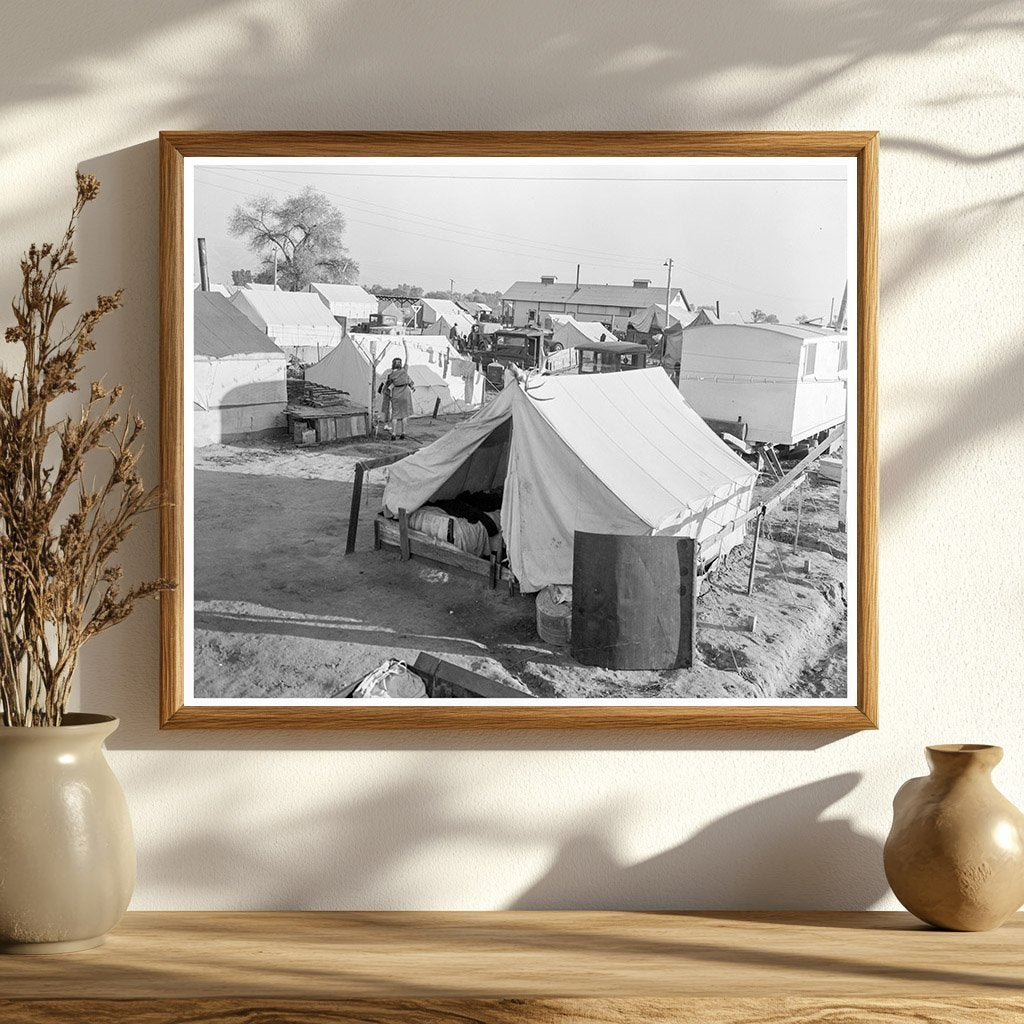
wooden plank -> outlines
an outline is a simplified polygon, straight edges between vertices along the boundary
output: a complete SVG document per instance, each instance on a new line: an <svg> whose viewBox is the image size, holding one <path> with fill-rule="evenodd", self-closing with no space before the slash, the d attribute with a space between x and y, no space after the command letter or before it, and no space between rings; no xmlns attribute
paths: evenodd
<svg viewBox="0 0 1024 1024"><path fill-rule="evenodd" d="M399 131L371 132L230 130L226 131L162 131L159 138L181 156L396 156L638 156L839 156L877 159L878 131L579 131ZM861 206L875 203L872 195L864 195Z"/></svg>
<svg viewBox="0 0 1024 1024"><path fill-rule="evenodd" d="M364 460L358 463L366 471L385 467L393 464L407 457L413 453L412 450L402 450L389 453L389 454L372 459Z"/></svg>
<svg viewBox="0 0 1024 1024"><path fill-rule="evenodd" d="M238 1016L246 1023L303 1021L298 1009L310 1003L337 1015L308 1018L322 1024L334 1019L460 1021L568 1020L571 1007L584 1014L583 1021L822 1021L1019 1021L1024 993L1024 916L1018 915L996 932L952 933L925 928L905 913L641 913L549 911L545 912L373 913L195 913L139 912L128 914L103 947L60 957L0 957L0 1020L11 1021L223 1021L254 1005L278 1006L282 1015ZM843 1018L853 1008L868 1010L877 1016ZM116 1002L123 1008L116 1018L105 1006ZM506 1015L496 1015L502 1001L511 1001ZM567 1016L551 1016L554 1001ZM649 1004L651 1014L631 1012Z"/></svg>
<svg viewBox="0 0 1024 1024"><path fill-rule="evenodd" d="M163 726L184 704L184 669L186 656L192 660L193 652L184 648L185 599L184 586L184 416L193 414L185 411L184 376L185 355L184 348L184 153L170 140L161 136L159 147L160 175L160 460L161 475L160 538L161 576L173 582L176 588L160 592L160 719Z"/></svg>
<svg viewBox="0 0 1024 1024"><path fill-rule="evenodd" d="M460 697L508 700L534 699L534 694L511 687L451 663L422 651L411 668L426 681L429 695L433 697Z"/></svg>
<svg viewBox="0 0 1024 1024"><path fill-rule="evenodd" d="M355 550L362 495L363 482L365 471L363 463L357 463L355 469L346 543L345 554L352 554Z"/></svg>
<svg viewBox="0 0 1024 1024"><path fill-rule="evenodd" d="M398 512L399 544L402 561L408 561L411 556L409 537L408 515L404 508L399 508Z"/></svg>
<svg viewBox="0 0 1024 1024"><path fill-rule="evenodd" d="M438 999L252 1000L236 998L160 1000L0 1000L0 1014L7 1024L181 1024L346 1024L539 1024L769 1024L981 1024L1021 1024L1019 999L990 997L910 999L897 1003L890 999L762 999L722 996L693 999L612 998L536 999Z"/></svg>
<svg viewBox="0 0 1024 1024"><path fill-rule="evenodd" d="M423 557L439 563L464 569L478 575L488 576L490 572L489 560L479 558L418 531L410 529L407 534L410 554L419 557ZM401 549L401 537L399 523L379 516L375 521L379 540L381 544Z"/></svg>

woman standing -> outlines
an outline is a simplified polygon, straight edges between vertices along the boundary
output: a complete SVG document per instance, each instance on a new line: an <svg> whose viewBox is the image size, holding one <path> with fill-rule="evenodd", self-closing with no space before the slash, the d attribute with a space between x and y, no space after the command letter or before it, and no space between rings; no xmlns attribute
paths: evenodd
<svg viewBox="0 0 1024 1024"><path fill-rule="evenodd" d="M404 439L406 419L412 415L412 392L416 389L407 371L403 366L402 359L396 357L392 362L392 367L384 383L384 393L390 400L391 431L394 438Z"/></svg>

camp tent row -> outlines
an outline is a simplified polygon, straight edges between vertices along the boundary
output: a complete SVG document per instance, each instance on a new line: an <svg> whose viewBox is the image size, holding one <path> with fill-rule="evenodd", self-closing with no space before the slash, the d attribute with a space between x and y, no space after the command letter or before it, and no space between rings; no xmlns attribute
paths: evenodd
<svg viewBox="0 0 1024 1024"><path fill-rule="evenodd" d="M221 294L200 291L193 294L193 419L194 445L201 446L279 429L281 416L287 403L286 369L287 357L268 336L256 327Z"/></svg>
<svg viewBox="0 0 1024 1024"><path fill-rule="evenodd" d="M574 531L621 535L660 535L697 538L703 562L715 557L742 541L743 527L735 525L749 509L757 473L716 436L688 405L660 368L627 373L585 376L531 376L526 383L513 382L479 412L430 445L391 467L383 497L384 515L394 518L401 508L410 513L432 502L471 492L502 491L501 525L512 568L524 592L535 592L549 584L571 584Z"/></svg>
<svg viewBox="0 0 1024 1024"><path fill-rule="evenodd" d="M461 411L480 404L483 397L484 379L471 361L462 357L446 337L441 335L354 334L346 335L322 360L306 369L305 379L348 393L352 401L364 405L368 403L373 382L382 383L395 357L403 360L415 386L412 398L414 416L431 415L440 399L439 413ZM374 388L374 402L377 412L381 410L383 396Z"/></svg>

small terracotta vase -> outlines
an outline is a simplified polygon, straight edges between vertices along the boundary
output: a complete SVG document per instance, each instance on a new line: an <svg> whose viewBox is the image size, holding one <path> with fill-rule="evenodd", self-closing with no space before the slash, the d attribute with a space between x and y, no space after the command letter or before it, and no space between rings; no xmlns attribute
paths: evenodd
<svg viewBox="0 0 1024 1024"><path fill-rule="evenodd" d="M1002 758L1003 749L991 745L953 745L927 746L931 775L906 781L894 798L893 825L884 848L884 869L891 888L904 907L920 919L939 928L962 931L981 931L996 928L1024 904L1024 815L995 788L990 773Z"/></svg>
<svg viewBox="0 0 1024 1024"><path fill-rule="evenodd" d="M101 944L125 911L133 891L136 865L132 830L125 796L105 757L102 743L118 726L116 717L68 713L59 727L0 727L0 953L58 953L87 949Z"/></svg>

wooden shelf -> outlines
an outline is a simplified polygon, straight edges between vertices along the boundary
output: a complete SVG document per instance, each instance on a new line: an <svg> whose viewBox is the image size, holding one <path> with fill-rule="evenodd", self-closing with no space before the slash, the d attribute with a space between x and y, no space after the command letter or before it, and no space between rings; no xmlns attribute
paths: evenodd
<svg viewBox="0 0 1024 1024"><path fill-rule="evenodd" d="M5 1023L168 1024L185 1020L192 1024L324 1024L328 1021L398 1022L402 1024L560 1022L663 1022L867 1024L905 1020L936 1022L984 1021L990 1024L1024 1020L1024 914L994 933L939 933L900 913L786 914L547 912L469 913L138 913L129 914L103 947L67 956L0 957L0 1019Z"/></svg>

